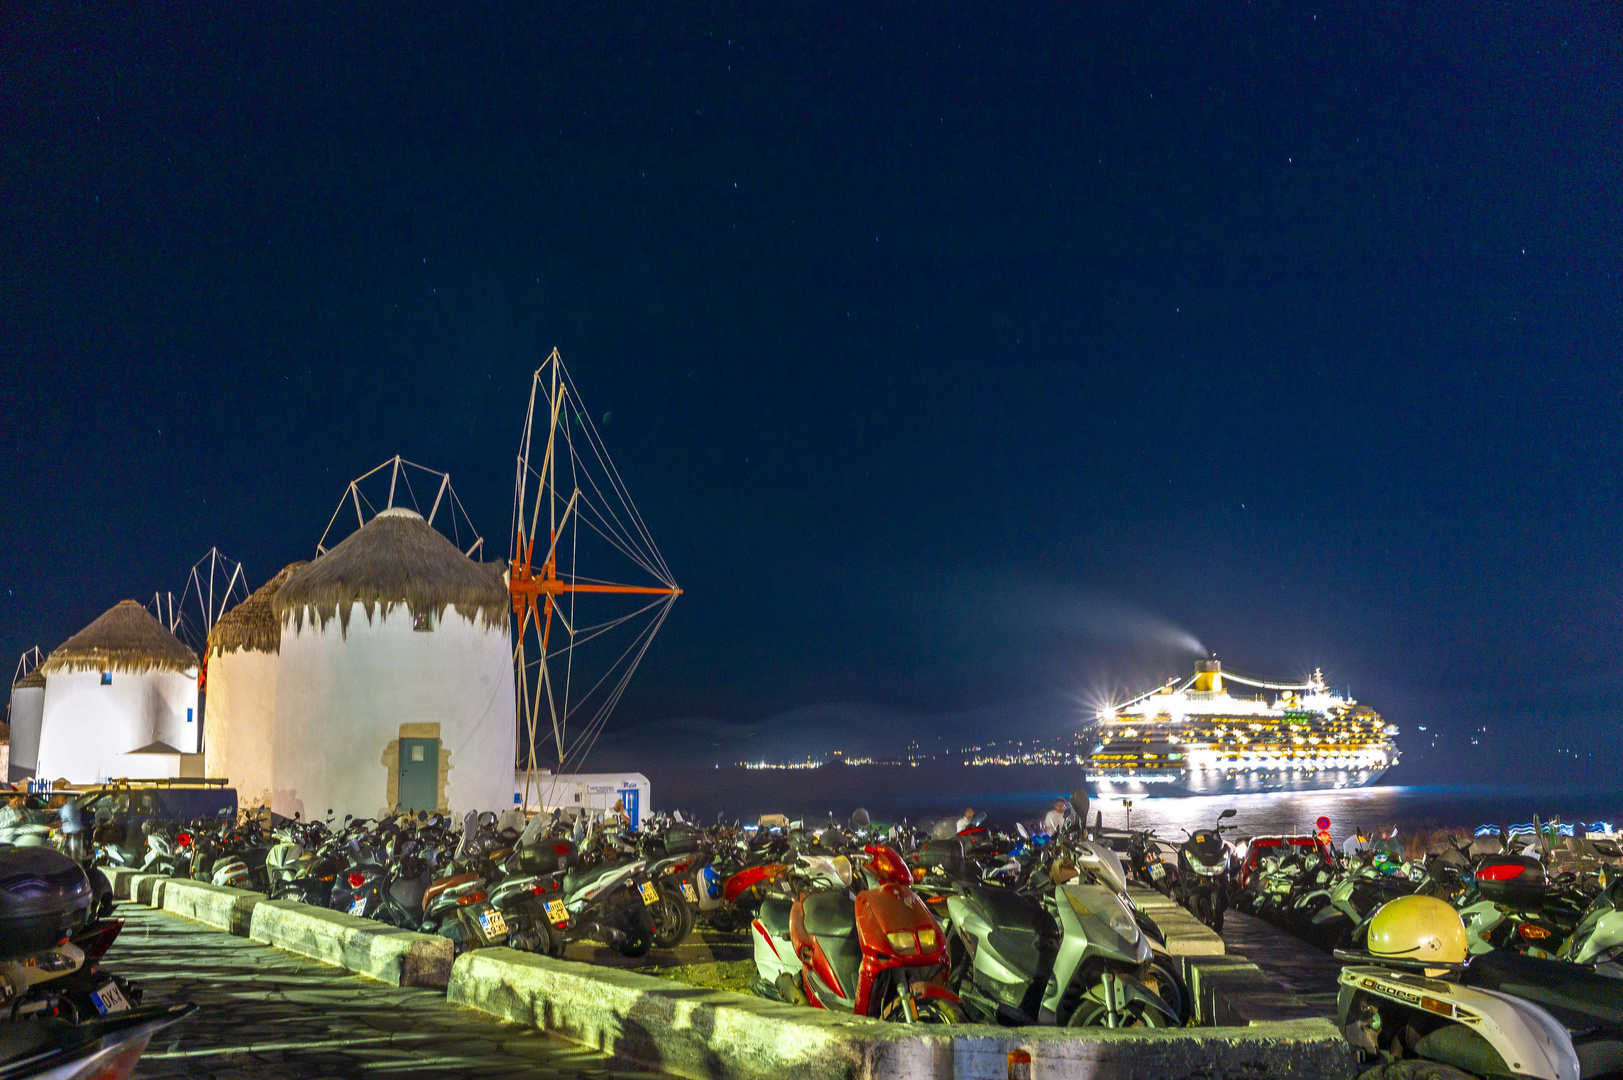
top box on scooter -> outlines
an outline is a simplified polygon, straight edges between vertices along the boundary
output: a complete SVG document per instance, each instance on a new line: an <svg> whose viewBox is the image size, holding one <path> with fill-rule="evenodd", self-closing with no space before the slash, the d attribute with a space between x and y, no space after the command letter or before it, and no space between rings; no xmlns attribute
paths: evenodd
<svg viewBox="0 0 1623 1080"><path fill-rule="evenodd" d="M699 849L699 837L696 833L682 829L673 829L666 832L662 838L663 849L665 856L676 856L693 853Z"/></svg>
<svg viewBox="0 0 1623 1080"><path fill-rule="evenodd" d="M54 946L83 923L93 898L85 873L73 859L53 849L38 847L0 847L0 959L14 958Z"/></svg>
<svg viewBox="0 0 1623 1080"><path fill-rule="evenodd" d="M1543 900L1546 892L1546 877L1543 864L1535 858L1515 855L1496 855L1485 857L1476 869L1474 876L1477 887L1484 898L1495 903L1514 906L1536 905Z"/></svg>
<svg viewBox="0 0 1623 1080"><path fill-rule="evenodd" d="M520 871L529 874L550 874L562 869L570 869L578 865L578 852L575 844L570 839L559 838L555 839L542 839L521 848L516 855Z"/></svg>
<svg viewBox="0 0 1623 1080"><path fill-rule="evenodd" d="M926 870L939 869L949 877L957 877L962 874L967 860L966 841L961 838L954 838L930 840L920 852L918 858L918 865Z"/></svg>

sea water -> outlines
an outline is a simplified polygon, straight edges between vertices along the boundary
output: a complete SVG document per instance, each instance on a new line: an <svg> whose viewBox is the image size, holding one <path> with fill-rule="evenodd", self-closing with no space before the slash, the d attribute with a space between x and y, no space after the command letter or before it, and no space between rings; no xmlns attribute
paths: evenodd
<svg viewBox="0 0 1623 1080"><path fill-rule="evenodd" d="M845 819L860 805L876 819L918 821L959 814L968 807L987 814L990 822L1006 826L1037 819L1080 782L1080 769L1057 766L974 766L928 763L921 766L839 765L806 770L686 769L647 769L654 808L692 811L704 822L723 817L751 823L764 813ZM1331 834L1338 843L1355 831L1410 834L1429 829L1473 830L1482 825L1513 826L1539 819L1623 827L1623 791L1618 788L1546 788L1510 785L1404 785L1397 769L1376 786L1352 789L1174 798L1134 798L1129 808L1121 798L1095 797L1090 804L1108 827L1152 828L1165 839L1181 840L1187 831L1213 824L1222 810L1233 808L1237 815L1228 821L1240 836L1279 832L1312 832L1319 816L1331 818Z"/></svg>

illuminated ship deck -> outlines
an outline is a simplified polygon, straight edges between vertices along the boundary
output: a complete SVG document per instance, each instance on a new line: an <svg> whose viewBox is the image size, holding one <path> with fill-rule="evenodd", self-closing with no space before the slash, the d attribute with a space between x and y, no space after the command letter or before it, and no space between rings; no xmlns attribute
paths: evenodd
<svg viewBox="0 0 1623 1080"><path fill-rule="evenodd" d="M1271 683L1223 672L1217 661L1208 661L1191 678L1176 680L1098 715L1095 743L1087 763L1086 782L1097 794L1196 795L1359 787L1376 782L1399 758L1393 738L1398 732L1371 709L1329 690L1319 674L1302 684ZM1225 680L1275 693L1250 696L1232 695L1225 686Z"/></svg>

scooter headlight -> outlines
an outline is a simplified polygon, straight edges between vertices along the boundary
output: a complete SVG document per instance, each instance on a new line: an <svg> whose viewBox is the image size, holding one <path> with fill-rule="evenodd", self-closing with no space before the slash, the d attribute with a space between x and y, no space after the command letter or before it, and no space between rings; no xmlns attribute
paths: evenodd
<svg viewBox="0 0 1623 1080"><path fill-rule="evenodd" d="M1126 912L1118 907L1110 911L1107 922L1112 931L1125 940L1132 941L1138 932L1138 926Z"/></svg>
<svg viewBox="0 0 1623 1080"><path fill-rule="evenodd" d="M899 955L915 955L918 951L918 943L913 932L909 931L898 931L887 934L887 939L893 951Z"/></svg>
<svg viewBox="0 0 1623 1080"><path fill-rule="evenodd" d="M925 953L934 952L938 946L938 933L933 929L926 928L917 931L917 938L920 952Z"/></svg>

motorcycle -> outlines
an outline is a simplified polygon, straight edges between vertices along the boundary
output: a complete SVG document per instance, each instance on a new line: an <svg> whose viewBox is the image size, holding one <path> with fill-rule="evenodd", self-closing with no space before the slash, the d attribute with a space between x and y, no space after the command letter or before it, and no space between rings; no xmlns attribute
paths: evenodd
<svg viewBox="0 0 1623 1080"><path fill-rule="evenodd" d="M1214 828L1197 830L1178 848L1178 880L1175 898L1214 931L1221 933L1224 914L1230 902L1229 851L1220 834L1230 828L1221 823L1237 813L1231 808L1222 811Z"/></svg>

